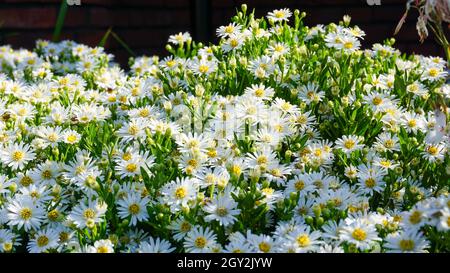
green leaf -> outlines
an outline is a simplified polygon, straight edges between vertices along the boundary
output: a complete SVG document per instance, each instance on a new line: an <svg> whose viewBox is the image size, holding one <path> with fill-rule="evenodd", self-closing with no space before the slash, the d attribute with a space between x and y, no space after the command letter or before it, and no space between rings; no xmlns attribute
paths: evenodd
<svg viewBox="0 0 450 273"><path fill-rule="evenodd" d="M116 39L116 40L128 53L134 57L136 56L136 55L124 41L118 36L115 32L111 31L111 34L114 39Z"/></svg>
<svg viewBox="0 0 450 273"><path fill-rule="evenodd" d="M103 47L104 47L105 44L108 38L111 33L112 29L112 27L110 27L102 38L98 45L98 46Z"/></svg>
<svg viewBox="0 0 450 273"><path fill-rule="evenodd" d="M54 31L52 39L53 42L55 42L59 40L60 36L67 12L68 7L67 2L66 0L62 0L62 1L58 15Z"/></svg>

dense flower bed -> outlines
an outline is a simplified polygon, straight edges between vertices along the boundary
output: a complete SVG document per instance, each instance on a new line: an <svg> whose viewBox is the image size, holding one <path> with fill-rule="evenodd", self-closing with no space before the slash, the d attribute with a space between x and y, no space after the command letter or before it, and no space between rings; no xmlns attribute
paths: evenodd
<svg viewBox="0 0 450 273"><path fill-rule="evenodd" d="M34 51L11 49L8 45L0 48L0 247L3 252L367 252L450 252L449 142L446 112L450 94L445 63L442 58L401 55L390 40L366 50L359 48L365 31L351 25L347 15L340 24L320 25L310 28L302 24L304 14L284 9L271 11L265 18L256 19L243 7L231 24L217 28L220 44L208 46L193 42L187 32L171 36L167 48L172 55L161 60L157 57L142 57L130 60L130 72L123 71L101 47L92 48L70 41L55 43L39 40Z"/></svg>

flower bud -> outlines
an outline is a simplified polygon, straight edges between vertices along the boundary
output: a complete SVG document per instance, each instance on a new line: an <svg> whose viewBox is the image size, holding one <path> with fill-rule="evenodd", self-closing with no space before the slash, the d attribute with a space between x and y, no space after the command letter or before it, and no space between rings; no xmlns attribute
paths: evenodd
<svg viewBox="0 0 450 273"><path fill-rule="evenodd" d="M158 220L162 220L164 218L164 214L160 212L160 213L157 214L157 218Z"/></svg>
<svg viewBox="0 0 450 273"><path fill-rule="evenodd" d="M399 166L398 166L394 169L396 173L396 174L401 175L403 172L403 168Z"/></svg>
<svg viewBox="0 0 450 273"><path fill-rule="evenodd" d="M322 211L321 212L321 207L318 205L313 206L313 209L312 209L315 216L318 217L320 216Z"/></svg>
<svg viewBox="0 0 450 273"><path fill-rule="evenodd" d="M242 12L245 14L247 10L247 5L246 4L242 4L241 7Z"/></svg>
<svg viewBox="0 0 450 273"><path fill-rule="evenodd" d="M290 159L293 154L294 153L290 150L287 150L285 153L285 157L287 160L291 160Z"/></svg>
<svg viewBox="0 0 450 273"><path fill-rule="evenodd" d="M324 218L320 217L319 216L316 220L316 224L319 226L322 226L324 223Z"/></svg>
<svg viewBox="0 0 450 273"><path fill-rule="evenodd" d="M5 252L11 252L12 248L13 248L13 244L10 242L6 242L2 244L2 247Z"/></svg>
<svg viewBox="0 0 450 273"><path fill-rule="evenodd" d="M331 212L328 208L324 208L322 211L322 215L327 218L330 218L331 214Z"/></svg>
<svg viewBox="0 0 450 273"><path fill-rule="evenodd" d="M343 21L345 25L346 26L348 26L349 25L351 21L351 17L348 15L344 15L343 17Z"/></svg>
<svg viewBox="0 0 450 273"><path fill-rule="evenodd" d="M108 237L111 242L115 245L117 245L119 240L119 237L115 234L110 234L112 235L108 235L110 236Z"/></svg>

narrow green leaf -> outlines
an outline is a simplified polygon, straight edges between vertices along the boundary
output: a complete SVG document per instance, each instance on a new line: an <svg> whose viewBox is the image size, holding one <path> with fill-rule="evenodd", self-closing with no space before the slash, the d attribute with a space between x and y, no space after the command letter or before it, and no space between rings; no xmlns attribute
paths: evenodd
<svg viewBox="0 0 450 273"><path fill-rule="evenodd" d="M55 42L59 40L60 36L67 12L68 7L67 2L66 0L62 0L62 1L58 15L54 31L52 39L54 43Z"/></svg>
<svg viewBox="0 0 450 273"><path fill-rule="evenodd" d="M112 28L110 27L102 38L98 45L98 46L103 47L104 47L109 36L111 34Z"/></svg>
<svg viewBox="0 0 450 273"><path fill-rule="evenodd" d="M125 42L121 39L120 38L115 32L111 31L111 35L117 40L122 47L124 47L124 48L128 53L134 57L136 56L136 55Z"/></svg>

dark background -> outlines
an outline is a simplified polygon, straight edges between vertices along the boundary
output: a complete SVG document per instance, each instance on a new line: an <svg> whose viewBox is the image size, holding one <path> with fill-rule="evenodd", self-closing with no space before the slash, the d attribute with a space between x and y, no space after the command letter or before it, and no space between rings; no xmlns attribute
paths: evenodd
<svg viewBox="0 0 450 273"><path fill-rule="evenodd" d="M217 27L228 23L242 3L247 3L249 10L256 8L256 17L261 17L273 9L287 7L307 12L306 22L310 27L319 23L326 24L340 21L345 14L352 16L352 24L358 24L366 33L364 46L392 37L395 28L405 9L406 0L380 0L381 5L369 5L366 0L245 0L112 0L81 0L81 6L69 6L61 38L70 39L92 46L97 45L110 27L138 55L166 55L165 46L169 35L183 31L189 31L196 40L216 42L215 31ZM0 0L0 44L10 44L15 48L22 47L33 48L36 39L51 39L62 0ZM415 25L418 12L414 11L409 14L406 24L395 38L398 42L394 45L404 52L443 56L443 52L431 36L423 44L419 43ZM125 65L130 54L116 41L110 36L105 46L108 52L113 53L118 61Z"/></svg>

